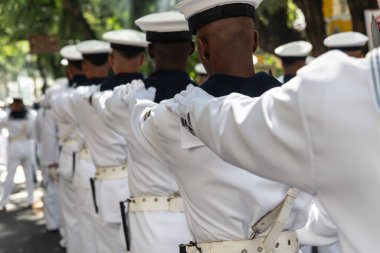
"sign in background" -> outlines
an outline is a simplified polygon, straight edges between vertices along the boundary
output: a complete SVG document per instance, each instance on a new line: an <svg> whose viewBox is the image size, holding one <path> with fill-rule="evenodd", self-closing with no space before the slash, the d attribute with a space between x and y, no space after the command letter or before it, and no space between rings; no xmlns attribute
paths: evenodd
<svg viewBox="0 0 380 253"><path fill-rule="evenodd" d="M59 43L59 39L55 36L43 35L37 35L29 37L30 48L31 54L48 53L54 53L59 51L60 47Z"/></svg>
<svg viewBox="0 0 380 253"><path fill-rule="evenodd" d="M373 39L371 25L372 17L374 17L379 27L380 25L380 10L365 10L365 19L367 34L369 38L369 48L371 51L374 47L373 43Z"/></svg>

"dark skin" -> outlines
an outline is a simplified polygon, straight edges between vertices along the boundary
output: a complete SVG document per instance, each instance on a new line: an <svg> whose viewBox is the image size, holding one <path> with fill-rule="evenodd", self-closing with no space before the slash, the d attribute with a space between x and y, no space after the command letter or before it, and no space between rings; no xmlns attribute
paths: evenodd
<svg viewBox="0 0 380 253"><path fill-rule="evenodd" d="M134 57L127 58L122 55L119 51L114 49L109 56L109 63L112 69L115 74L128 73L136 73L140 72L140 70L144 62L144 54L143 52Z"/></svg>
<svg viewBox="0 0 380 253"><path fill-rule="evenodd" d="M84 73L82 69L78 68L74 65L72 64L68 64L67 68L66 69L66 73L69 80L71 80L75 77L74 76L84 75Z"/></svg>
<svg viewBox="0 0 380 253"><path fill-rule="evenodd" d="M82 68L85 75L88 79L97 78L103 78L108 76L109 65L108 62L100 66L98 66L87 60L84 60L82 63Z"/></svg>
<svg viewBox="0 0 380 253"><path fill-rule="evenodd" d="M201 61L210 75L221 74L249 78L255 74L254 66L252 60L252 54L257 50L258 46L259 37L258 33L255 29L255 25L253 19L248 17L239 17L235 18L228 18L219 20L206 25L196 31L198 52Z"/></svg>
<svg viewBox="0 0 380 253"><path fill-rule="evenodd" d="M299 60L292 64L282 64L285 76L286 75L296 75L297 71L306 65L306 62L303 60Z"/></svg>
<svg viewBox="0 0 380 253"><path fill-rule="evenodd" d="M19 112L23 110L24 108L25 110L25 105L22 103L24 102L16 101L14 102L10 105L10 110L13 112Z"/></svg>
<svg viewBox="0 0 380 253"><path fill-rule="evenodd" d="M187 61L189 56L192 55L195 49L195 45L194 42L181 42L177 43L153 43L149 45L149 52L150 57L155 61L156 70L179 70L186 71L187 67Z"/></svg>

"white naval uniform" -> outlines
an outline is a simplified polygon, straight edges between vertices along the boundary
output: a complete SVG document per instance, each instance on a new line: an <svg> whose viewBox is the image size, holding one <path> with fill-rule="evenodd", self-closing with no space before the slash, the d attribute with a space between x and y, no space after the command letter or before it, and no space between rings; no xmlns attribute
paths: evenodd
<svg viewBox="0 0 380 253"><path fill-rule="evenodd" d="M379 72L380 50L376 49L370 54L373 58L355 59L337 51L327 53L299 71L297 77L281 88L271 90L257 100L236 94L221 98L210 99L198 94L187 102L193 127L199 138L203 141L225 160L244 168L249 172L299 188L317 196L331 219L336 224L341 247L344 253L371 252L378 252L378 236L380 232L380 205L378 198L380 188L379 169L380 159L379 118ZM275 153L279 159L272 159ZM262 150L262 143L267 147Z"/></svg>
<svg viewBox="0 0 380 253"><path fill-rule="evenodd" d="M78 146L78 150L76 151L73 163L74 169L70 174L74 190L74 198L76 209L77 207L76 214L78 221L78 229L79 233L78 235L81 245L81 249L83 253L92 253L97 252L95 228L97 217L95 210L91 189L90 178L94 177L95 173L95 168L88 150L86 148L86 142L82 133L78 126L75 110L78 110L74 106L72 102L73 93L75 90L70 93L65 94L57 98L57 102L53 107L56 114L60 122L69 124L72 128L72 138Z"/></svg>
<svg viewBox="0 0 380 253"><path fill-rule="evenodd" d="M9 133L8 158L7 171L8 173L4 185L4 190L0 205L2 207L6 206L14 184L14 177L18 166L22 166L25 174L27 191L28 195L27 200L28 205L33 204L33 193L34 189L33 172L33 138L35 138L35 119L34 114L30 113L29 110L25 119L11 119L9 113L0 123L0 128L6 128Z"/></svg>
<svg viewBox="0 0 380 253"><path fill-rule="evenodd" d="M72 99L78 124L85 138L87 146L90 151L92 158L96 168L103 168L111 172L112 167L126 165L127 161L127 147L126 142L123 137L109 128L99 117L93 107L89 104L88 97L94 92L98 90L99 86L78 87L73 95ZM98 251L101 252L125 253L125 247L119 233L122 221L119 202L125 201L130 197L129 190L127 173L123 176L111 179L100 179L96 177L95 188L96 204L98 208L99 217L96 230L97 235Z"/></svg>
<svg viewBox="0 0 380 253"><path fill-rule="evenodd" d="M93 95L93 103L94 107L107 125L123 136L126 140L128 144L128 173L131 196L136 197L154 197L158 196L165 197L173 196L178 194L178 187L172 174L167 168L165 163L157 152L144 137L139 127L130 122L131 112L127 104L124 103L121 92L124 87L120 86L114 90L114 92L109 91ZM154 211L145 211L141 212L129 212L129 222L131 242L131 252L138 253L138 252L177 253L179 250L178 245L182 243L186 243L192 240L190 233L187 226L184 212Z"/></svg>
<svg viewBox="0 0 380 253"><path fill-rule="evenodd" d="M62 117L62 114L59 109L59 105L64 96L69 96L72 91L73 93L73 88L67 88L66 90L52 95L51 106L58 125L58 133L60 145L59 168L60 177L59 181L60 203L62 215L62 220L64 228L64 237L66 241L66 250L70 253L77 253L82 252L82 245L80 236L78 216L78 210L76 202L75 191L73 183L73 175L75 163L76 162L75 155L80 149L77 139L77 134L73 125L67 123L65 120L61 121Z"/></svg>
<svg viewBox="0 0 380 253"><path fill-rule="evenodd" d="M202 143L183 128L178 117L170 113L166 108L164 100L158 105L152 102L140 101L133 109L131 121L143 134L155 150L159 150L176 180L183 198L189 227L194 239L199 243L219 241L240 240L247 240L252 233L251 228L257 221L281 202L287 194L288 186L251 175L245 171L224 162ZM307 220L311 198L308 194L301 193L298 198L288 221L285 225L286 229L296 229L304 226Z"/></svg>
<svg viewBox="0 0 380 253"><path fill-rule="evenodd" d="M39 154L44 187L44 217L46 221L46 226L48 230L56 230L60 228L60 212L58 192L58 179L52 175L56 172L51 170L57 170L54 168L49 168L49 166L58 163L59 156L58 133L57 125L51 109L46 108L42 108L38 111L37 120L37 136L37 140L39 144L40 150Z"/></svg>

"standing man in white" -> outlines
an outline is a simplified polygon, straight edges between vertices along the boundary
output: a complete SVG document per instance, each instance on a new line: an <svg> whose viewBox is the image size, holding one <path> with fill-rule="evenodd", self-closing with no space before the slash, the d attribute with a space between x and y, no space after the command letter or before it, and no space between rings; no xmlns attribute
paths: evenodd
<svg viewBox="0 0 380 253"><path fill-rule="evenodd" d="M15 98L10 106L10 112L0 123L0 127L8 129L9 135L8 160L7 170L8 172L4 186L4 192L0 204L0 209L6 211L6 206L14 184L14 178L17 167L21 165L23 167L25 175L28 196L27 201L28 207L31 207L33 202L33 193L34 189L32 161L33 157L33 138L35 138L35 119L34 115L30 113L23 103L23 100L19 98Z"/></svg>
<svg viewBox="0 0 380 253"><path fill-rule="evenodd" d="M80 150L77 136L75 130L75 126L69 124L59 120L59 115L54 109L60 102L58 98L62 96L67 96L68 93L73 92L74 87L86 83L87 79L83 74L82 65L83 58L81 54L76 48L77 47L75 45L63 47L60 51L61 56L68 60L67 73L69 81L68 85L61 88L53 89L49 95L48 103L47 106L52 108L54 116L57 121L58 129L58 136L60 148L59 161L59 186L60 204L62 215L62 223L64 230L64 236L67 253L78 253L82 252L82 249L80 237L78 217L78 210L76 202L75 192L73 182L74 172L76 160L76 154Z"/></svg>
<svg viewBox="0 0 380 253"><path fill-rule="evenodd" d="M144 137L142 132L135 125L130 123L131 113L128 105L124 103L122 94L123 86L113 92L99 93L95 94L92 99L94 107L107 125L123 136L128 143L128 174L131 197L128 202L128 210L130 239L130 246L131 252L138 253L150 252L165 253L177 253L179 244L192 240L186 223L183 204L175 178L157 153L160 153ZM187 22L182 14L175 12L164 12L151 14L137 19L136 24L147 33L147 39L150 43L149 52L155 62L156 71L144 80L157 90L157 100L172 97L176 94L178 90L182 90L192 81L186 72L188 57L194 52L194 46Z"/></svg>
<svg viewBox="0 0 380 253"><path fill-rule="evenodd" d="M82 65L83 73L87 76L87 81L82 84L78 84L72 92L63 94L55 97L56 103L52 105L55 114L58 121L62 123L68 124L73 127L72 135L73 134L78 145L78 151L74 155L74 164L72 174L74 190L75 195L76 213L78 220L79 236L81 243L81 248L84 253L102 252L98 246L98 242L102 242L102 237L96 237L96 225L98 218L94 204L91 186L90 182L90 178L94 177L96 168L93 163L83 131L79 127L76 115L76 111L80 109L76 107L72 102L74 94L79 90L94 87L98 88L106 79L108 74L109 66L107 62L110 50L109 44L102 41L90 40L81 42L76 47L83 57ZM82 47L86 50L81 51Z"/></svg>
<svg viewBox="0 0 380 253"><path fill-rule="evenodd" d="M241 167L252 173L290 185L296 186L318 197L326 212L336 225L342 251L346 253L365 252L378 252L378 236L380 232L380 205L378 199L380 188L379 170L380 158L379 120L380 106L380 49L376 48L366 59L354 59L338 51L329 52L299 71L297 77L283 87L271 90L260 97L254 99L238 94L233 94L217 99L197 88L191 88L177 97L169 108L181 116L191 118L191 126L197 136L208 146L225 160ZM273 160L273 154L277 154L278 160ZM267 147L262 150L262 143Z"/></svg>

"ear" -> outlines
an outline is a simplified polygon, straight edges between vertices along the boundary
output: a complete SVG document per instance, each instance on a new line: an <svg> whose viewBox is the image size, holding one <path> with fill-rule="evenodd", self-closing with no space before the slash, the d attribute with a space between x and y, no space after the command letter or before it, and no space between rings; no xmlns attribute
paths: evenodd
<svg viewBox="0 0 380 253"><path fill-rule="evenodd" d="M253 49L253 53L256 52L257 48L258 50L259 44L259 35L258 31L255 30L254 33L254 42Z"/></svg>
<svg viewBox="0 0 380 253"><path fill-rule="evenodd" d="M82 61L82 64L81 62L83 72L86 74L88 70L88 63L86 61Z"/></svg>
<svg viewBox="0 0 380 253"><path fill-rule="evenodd" d="M113 51L109 54L108 61L109 64L112 68L114 65L114 56L115 58L114 53Z"/></svg>
<svg viewBox="0 0 380 253"><path fill-rule="evenodd" d="M189 52L189 56L190 56L194 53L195 49L195 44L192 40L190 43Z"/></svg>
<svg viewBox="0 0 380 253"><path fill-rule="evenodd" d="M154 45L153 44L149 44L148 47L148 52L151 59L154 59L155 58Z"/></svg>
<svg viewBox="0 0 380 253"><path fill-rule="evenodd" d="M141 53L139 57L139 64L140 68L144 63L145 59L145 54L143 53Z"/></svg>
<svg viewBox="0 0 380 253"><path fill-rule="evenodd" d="M197 43L199 59L200 59L202 63L207 62L208 62L209 58L209 54L210 54L208 42L206 38L205 37L197 36Z"/></svg>

